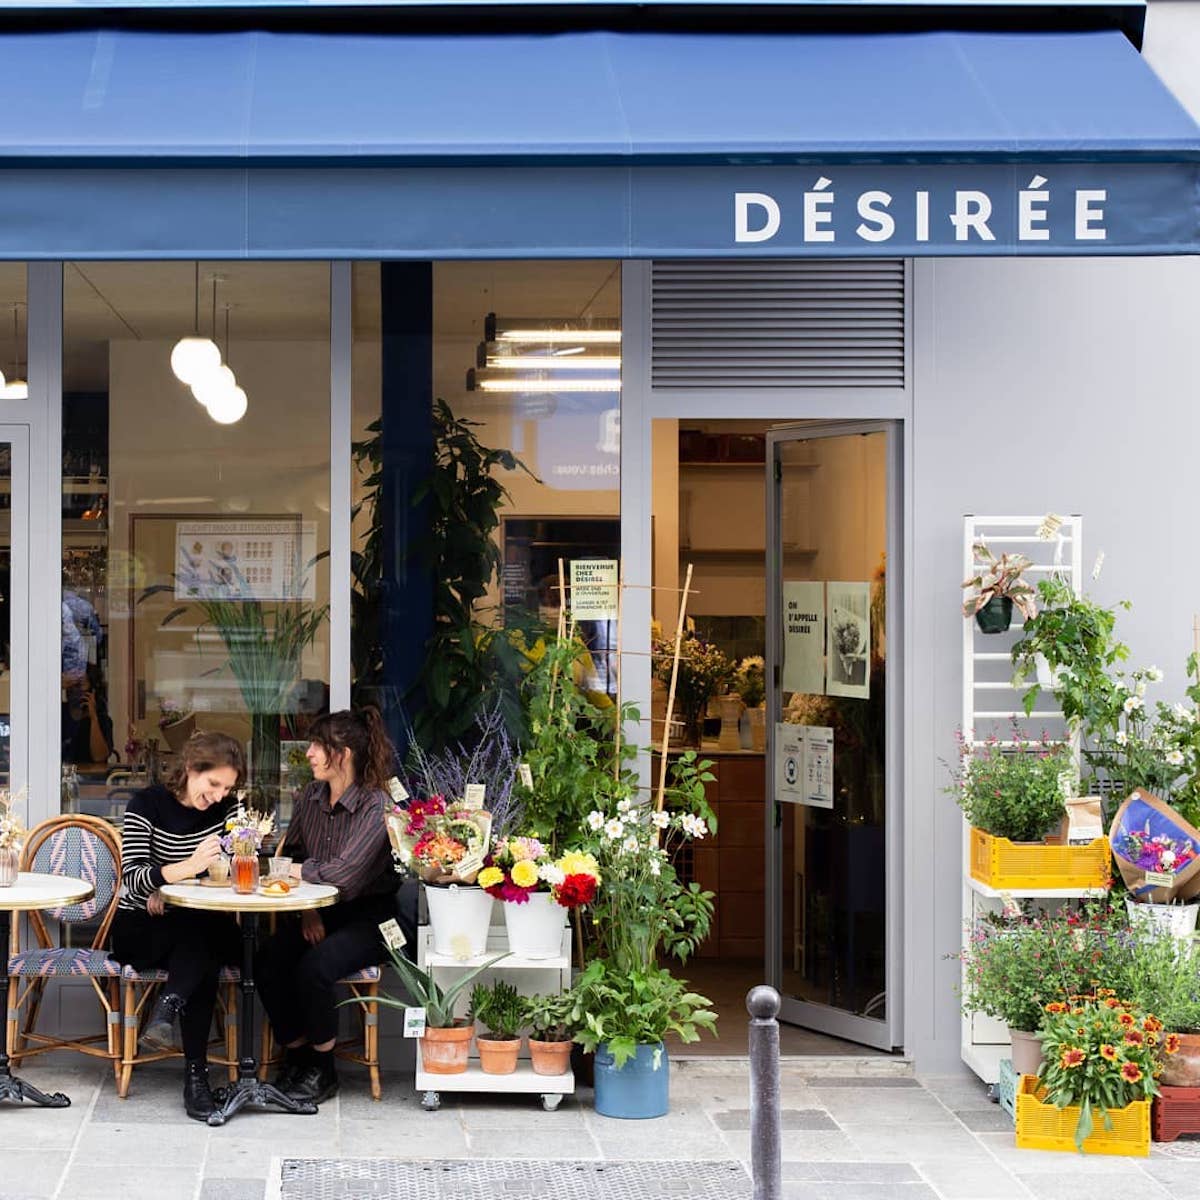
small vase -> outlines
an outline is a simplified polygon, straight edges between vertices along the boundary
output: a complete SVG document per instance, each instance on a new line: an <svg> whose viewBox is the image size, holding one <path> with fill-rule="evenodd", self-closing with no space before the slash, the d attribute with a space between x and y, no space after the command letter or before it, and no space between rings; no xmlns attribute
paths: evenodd
<svg viewBox="0 0 1200 1200"><path fill-rule="evenodd" d="M721 722L718 744L718 750L729 751L740 749L740 742L738 723L743 706L740 696L733 694L721 696L718 700Z"/></svg>
<svg viewBox="0 0 1200 1200"><path fill-rule="evenodd" d="M20 852L19 847L0 848L0 887L10 887L15 884L18 876L18 871Z"/></svg>
<svg viewBox="0 0 1200 1200"><path fill-rule="evenodd" d="M1012 621L1013 601L1009 596L998 597L994 596L975 614L975 620L981 631L986 634L997 634L1009 630Z"/></svg>
<svg viewBox="0 0 1200 1200"><path fill-rule="evenodd" d="M259 884L259 861L257 853L253 854L234 854L232 861L232 885L234 893L243 894L250 894L257 891Z"/></svg>
<svg viewBox="0 0 1200 1200"><path fill-rule="evenodd" d="M747 710L750 727L752 749L756 752L765 752L766 746L766 714L765 707L761 705Z"/></svg>

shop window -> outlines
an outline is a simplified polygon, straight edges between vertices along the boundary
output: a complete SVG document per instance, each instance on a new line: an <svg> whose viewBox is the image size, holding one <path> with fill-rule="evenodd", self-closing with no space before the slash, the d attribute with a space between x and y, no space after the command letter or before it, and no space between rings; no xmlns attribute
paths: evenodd
<svg viewBox="0 0 1200 1200"><path fill-rule="evenodd" d="M324 263L71 263L64 267L63 440L62 751L64 807L118 820L132 791L165 772L192 729L227 731L246 747L253 798L287 820L290 794L303 779L306 724L328 704L330 336L329 267Z"/></svg>

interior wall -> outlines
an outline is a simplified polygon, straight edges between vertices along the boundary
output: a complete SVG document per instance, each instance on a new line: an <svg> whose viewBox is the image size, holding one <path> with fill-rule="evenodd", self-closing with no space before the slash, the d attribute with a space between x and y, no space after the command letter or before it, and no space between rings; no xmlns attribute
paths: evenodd
<svg viewBox="0 0 1200 1200"><path fill-rule="evenodd" d="M909 739L907 967L907 1048L923 1070L951 1069L959 1060L958 966L945 958L959 947L962 820L951 798L942 793L961 715L961 640L962 516L967 513L1041 514L1048 511L1082 514L1085 578L1098 551L1106 553L1102 575L1086 590L1105 605L1128 598L1134 609L1119 616L1118 633L1132 648L1131 665L1159 665L1167 677L1150 699L1178 700L1184 692L1184 660L1193 647L1192 618L1200 608L1200 563L1190 552L1190 493L1200 435L1200 409L1195 400L1200 355L1195 332L1200 323L1200 258L1167 259L927 260L915 265L916 370L911 481L913 542L907 567L912 580Z"/></svg>

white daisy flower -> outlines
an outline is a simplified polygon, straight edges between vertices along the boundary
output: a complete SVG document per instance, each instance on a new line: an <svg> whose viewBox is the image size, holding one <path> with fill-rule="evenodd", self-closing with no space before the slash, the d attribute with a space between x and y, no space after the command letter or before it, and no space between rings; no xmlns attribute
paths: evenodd
<svg viewBox="0 0 1200 1200"><path fill-rule="evenodd" d="M1129 697L1125 700L1123 705L1124 711L1127 715L1144 707L1144 702L1141 697L1135 695Z"/></svg>
<svg viewBox="0 0 1200 1200"><path fill-rule="evenodd" d="M1184 756L1178 749L1174 749L1166 754L1165 759L1168 764L1174 766L1181 766L1184 761Z"/></svg>
<svg viewBox="0 0 1200 1200"><path fill-rule="evenodd" d="M1148 680L1155 683L1162 682L1164 677L1164 672L1156 666L1153 665L1146 669L1145 675Z"/></svg>
<svg viewBox="0 0 1200 1200"><path fill-rule="evenodd" d="M639 847L639 842L636 835L630 834L625 839L622 844L622 848L627 852L636 852Z"/></svg>
<svg viewBox="0 0 1200 1200"><path fill-rule="evenodd" d="M657 828L661 830L667 828L670 824L671 818L669 813L662 810L653 812L650 818L652 824Z"/></svg>
<svg viewBox="0 0 1200 1200"><path fill-rule="evenodd" d="M555 865L551 863L546 863L541 866L538 871L539 879L553 887L557 887L563 883L565 879L565 872Z"/></svg>
<svg viewBox="0 0 1200 1200"><path fill-rule="evenodd" d="M604 827L605 822L605 818L603 813L597 810L594 810L588 814L586 819L589 829L594 832L597 832Z"/></svg>
<svg viewBox="0 0 1200 1200"><path fill-rule="evenodd" d="M607 821L604 826L604 833L609 839L616 840L624 836L625 830L624 822L616 818L612 818Z"/></svg>
<svg viewBox="0 0 1200 1200"><path fill-rule="evenodd" d="M651 875L658 877L661 872L661 866L659 858L655 857L650 860L649 867Z"/></svg>
<svg viewBox="0 0 1200 1200"><path fill-rule="evenodd" d="M1128 741L1128 736L1126 732L1122 730L1123 731L1118 731L1115 737L1116 744L1120 746L1125 746Z"/></svg>
<svg viewBox="0 0 1200 1200"><path fill-rule="evenodd" d="M627 814L632 806L632 802L627 798L623 798L617 802L617 810L619 814Z"/></svg>

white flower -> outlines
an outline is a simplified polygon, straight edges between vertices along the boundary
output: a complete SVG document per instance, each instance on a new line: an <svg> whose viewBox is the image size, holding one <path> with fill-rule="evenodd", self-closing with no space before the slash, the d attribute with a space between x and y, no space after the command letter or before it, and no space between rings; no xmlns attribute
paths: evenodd
<svg viewBox="0 0 1200 1200"><path fill-rule="evenodd" d="M606 837L613 840L617 840L624 836L625 831L625 827L622 821L616 818L612 818L607 821L604 826L604 830Z"/></svg>
<svg viewBox="0 0 1200 1200"><path fill-rule="evenodd" d="M709 830L703 818L685 813L681 819L681 827L686 834L697 839L704 837Z"/></svg>
<svg viewBox="0 0 1200 1200"><path fill-rule="evenodd" d="M1136 698L1144 698L1147 688L1145 681L1140 681L1136 685L1135 692Z"/></svg>
<svg viewBox="0 0 1200 1200"><path fill-rule="evenodd" d="M1184 757L1181 751L1177 749L1172 749L1165 757L1167 764L1174 766L1181 766L1184 761Z"/></svg>
<svg viewBox="0 0 1200 1200"><path fill-rule="evenodd" d="M623 798L617 802L617 813L624 814L628 813L633 803L627 798Z"/></svg>
<svg viewBox="0 0 1200 1200"><path fill-rule="evenodd" d="M1124 702L1123 707L1126 714L1130 714L1144 707L1144 703L1141 697L1135 695L1127 698Z"/></svg>
<svg viewBox="0 0 1200 1200"><path fill-rule="evenodd" d="M538 871L539 879L553 887L557 887L563 883L565 879L565 872L552 863L546 863L541 866Z"/></svg>
<svg viewBox="0 0 1200 1200"><path fill-rule="evenodd" d="M605 823L605 818L603 813L597 810L594 810L588 814L586 819L589 829L596 832L603 828Z"/></svg>
<svg viewBox="0 0 1200 1200"><path fill-rule="evenodd" d="M1164 672L1156 666L1151 665L1145 672L1145 677L1151 682L1157 683L1163 681L1164 677Z"/></svg>
<svg viewBox="0 0 1200 1200"><path fill-rule="evenodd" d="M1161 851L1160 860L1160 864L1165 867L1169 868L1173 866L1176 856L1174 851L1169 849Z"/></svg>
<svg viewBox="0 0 1200 1200"><path fill-rule="evenodd" d="M1128 736L1126 732L1122 730L1117 732L1115 736L1116 745L1125 746L1128 741Z"/></svg>
<svg viewBox="0 0 1200 1200"><path fill-rule="evenodd" d="M651 823L657 828L661 830L667 828L670 824L671 818L669 813L663 810L657 810L650 817Z"/></svg>
<svg viewBox="0 0 1200 1200"><path fill-rule="evenodd" d="M661 869L660 861L656 856L650 859L649 868L651 875L658 877L660 875Z"/></svg>
<svg viewBox="0 0 1200 1200"><path fill-rule="evenodd" d="M639 844L638 838L634 834L630 834L625 839L622 845L623 850L631 853L637 851Z"/></svg>

